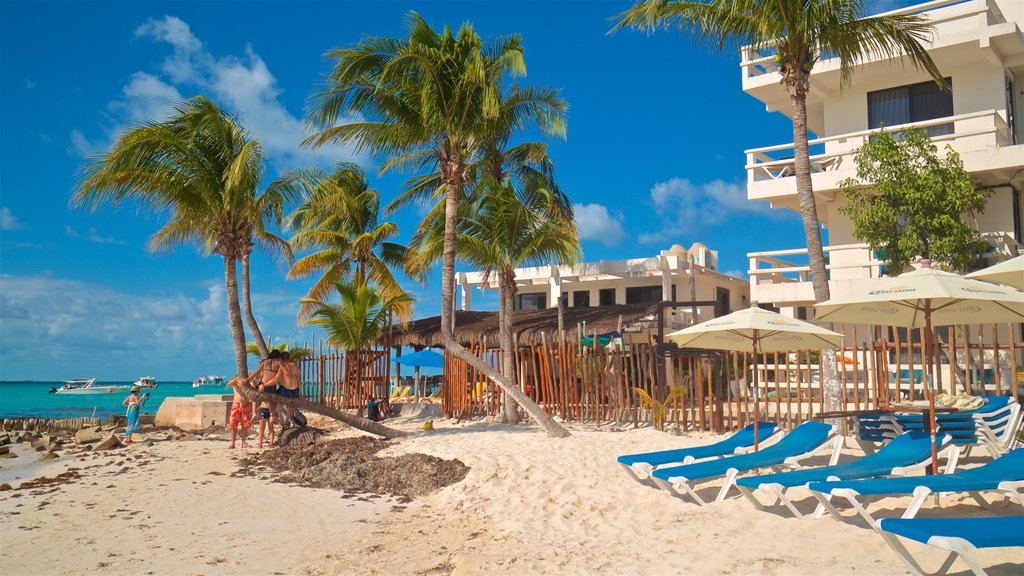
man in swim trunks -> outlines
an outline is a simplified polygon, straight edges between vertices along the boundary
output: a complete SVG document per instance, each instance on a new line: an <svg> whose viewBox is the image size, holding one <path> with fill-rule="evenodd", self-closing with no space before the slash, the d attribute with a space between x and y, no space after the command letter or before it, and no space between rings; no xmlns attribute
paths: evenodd
<svg viewBox="0 0 1024 576"><path fill-rule="evenodd" d="M296 407L292 404L288 404L287 398L300 398L301 378L301 370L297 364L291 361L289 351L281 351L280 366L276 375L266 384L277 384L277 394L282 397L283 416L279 415L282 431L287 428L292 412Z"/></svg>
<svg viewBox="0 0 1024 576"><path fill-rule="evenodd" d="M266 359L263 360L257 368L250 376L248 380L249 385L255 385L255 380L260 379L261 384L258 385L257 390L261 392L265 392L269 394L276 394L278 387L276 381L281 365L281 351L277 350L272 350ZM253 417L259 419L258 409L265 407L270 409L271 417L272 421L276 421L276 403L261 403Z"/></svg>
<svg viewBox="0 0 1024 576"><path fill-rule="evenodd" d="M241 426L242 432L241 437L242 439L241 444L242 448L247 448L247 436L251 418L252 410L252 403L248 401L245 397L241 395L236 387L245 384L246 380L236 376L229 381L228 385L235 389L231 408L229 426L232 431L230 449L236 448L236 439L238 431L238 427Z"/></svg>

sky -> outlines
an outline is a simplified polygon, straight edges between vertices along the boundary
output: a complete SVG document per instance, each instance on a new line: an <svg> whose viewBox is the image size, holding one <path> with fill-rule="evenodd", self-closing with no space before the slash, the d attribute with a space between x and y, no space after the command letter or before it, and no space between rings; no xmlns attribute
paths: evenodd
<svg viewBox="0 0 1024 576"><path fill-rule="evenodd" d="M558 88L570 105L566 140L549 142L559 181L572 198L586 261L650 257L673 245L701 241L719 253L719 270L744 276L748 252L802 247L805 240L797 214L745 199L744 149L792 142L791 122L742 92L738 54L713 54L675 33L609 32L611 16L629 7L629 2L62 2L0 2L0 296L0 380L55 380L84 377L124 381L148 374L164 380L190 380L204 373L231 374L233 361L221 260L185 246L168 253L150 253L146 242L167 216L142 213L129 206L86 211L69 207L69 197L85 161L107 150L118 135L142 119L162 119L175 101L203 94L225 106L259 137L271 159L266 184L280 171L352 160L363 165L386 202L398 194L405 176L376 174L381 159L335 146L312 151L298 145L309 132L302 122L305 101L329 68L324 51L357 43L363 36L402 35L409 10L420 12L434 27L471 22L482 36L520 33L525 50L528 84ZM263 331L275 342L310 342L312 329L296 325L297 300L304 295L312 279L285 280L286 269L259 255L252 263L253 307ZM436 275L424 285L404 280L420 318L439 313L440 278ZM403 241L410 236L423 211L413 206L393 216ZM496 308L495 299L474 294L474 308ZM906 2L875 3L879 10Z"/></svg>

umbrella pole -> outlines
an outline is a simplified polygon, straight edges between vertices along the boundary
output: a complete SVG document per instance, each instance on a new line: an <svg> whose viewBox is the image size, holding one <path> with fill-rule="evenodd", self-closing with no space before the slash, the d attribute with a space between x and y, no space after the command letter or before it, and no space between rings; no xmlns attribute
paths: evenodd
<svg viewBox="0 0 1024 576"><path fill-rule="evenodd" d="M931 447L932 464L931 471L932 474L938 474L938 461L936 435L937 423L935 409L935 397L933 355L933 351L931 313L931 300L927 299L925 303L925 321L926 325L925 344L925 350L928 381L929 414L928 412Z"/></svg>
<svg viewBox="0 0 1024 576"><path fill-rule="evenodd" d="M759 447L759 433L758 429L759 421L759 402L758 349L758 343L756 334L753 340L753 355L754 409L754 452L758 451Z"/></svg>

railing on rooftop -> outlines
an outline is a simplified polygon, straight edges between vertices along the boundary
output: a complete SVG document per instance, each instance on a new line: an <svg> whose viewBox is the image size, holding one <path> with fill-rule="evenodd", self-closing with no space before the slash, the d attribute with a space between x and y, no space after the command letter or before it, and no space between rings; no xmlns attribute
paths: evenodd
<svg viewBox="0 0 1024 576"><path fill-rule="evenodd" d="M899 132L914 128L926 131L941 150L947 144L959 152L991 146L1007 146L1013 142L1008 124L998 110L981 111L876 129L864 130L814 139L808 142L811 151L824 150L810 156L811 174L855 169L854 156L857 150L869 140L871 136L882 131ZM783 144L746 150L748 178L749 183L777 180L795 175L794 148L792 143Z"/></svg>
<svg viewBox="0 0 1024 576"><path fill-rule="evenodd" d="M930 15L930 23L937 28L937 36L941 36L943 24L959 20L963 20L982 15L984 24L992 24L1006 21L995 2L988 0L935 0L871 16L883 16L917 14L955 6L958 8ZM746 46L741 49L741 65L744 80L778 72L778 66L775 61L776 47L774 42ZM836 58L825 53L820 60L820 65Z"/></svg>
<svg viewBox="0 0 1024 576"><path fill-rule="evenodd" d="M748 253L750 265L748 272L752 285L780 283L810 282L810 265L797 263L780 258L787 256L797 256L806 261L808 252L806 248ZM875 278L879 276L883 263L875 258L867 244L860 243L822 247L829 260L826 266L826 271L845 271L842 275L854 278Z"/></svg>

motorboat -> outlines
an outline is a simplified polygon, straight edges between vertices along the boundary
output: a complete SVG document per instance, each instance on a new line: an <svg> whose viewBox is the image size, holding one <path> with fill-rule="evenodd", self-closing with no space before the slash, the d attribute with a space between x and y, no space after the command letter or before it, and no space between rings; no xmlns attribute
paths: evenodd
<svg viewBox="0 0 1024 576"><path fill-rule="evenodd" d="M152 389L156 389L158 385L155 378L150 376L144 376L135 381L134 385L144 389L147 388Z"/></svg>
<svg viewBox="0 0 1024 576"><path fill-rule="evenodd" d="M64 385L58 388L50 387L50 394L108 394L131 389L131 386L125 385L97 385L95 377L89 379L80 379L64 381Z"/></svg>
<svg viewBox="0 0 1024 576"><path fill-rule="evenodd" d="M225 378L221 376L204 375L193 381L193 388L206 387L225 387Z"/></svg>

